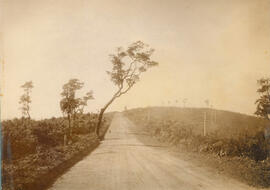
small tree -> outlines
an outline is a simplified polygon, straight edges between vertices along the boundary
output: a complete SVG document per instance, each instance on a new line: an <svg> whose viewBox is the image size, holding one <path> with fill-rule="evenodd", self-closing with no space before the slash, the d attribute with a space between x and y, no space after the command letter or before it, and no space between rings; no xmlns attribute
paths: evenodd
<svg viewBox="0 0 270 190"><path fill-rule="evenodd" d="M153 54L154 50L147 45L140 41L136 41L138 42L133 43L125 49L121 47L117 48L117 50L115 54L110 55L111 59L112 66L112 70L107 72L111 79L111 80L117 88L116 92L114 94L104 107L100 110L96 129L96 133L99 138L99 132L104 112L115 99L118 98L129 91L133 87L136 82L138 82L142 73L147 71L150 68L159 64L151 59L151 55Z"/></svg>
<svg viewBox="0 0 270 190"><path fill-rule="evenodd" d="M76 116L76 115L80 110L82 114L83 112L83 110L86 105L88 100L93 99L93 92L91 91L87 93L85 97L81 98L76 98L76 91L81 89L83 87L84 83L79 81L78 79L70 79L69 82L63 85L63 90L61 94L62 98L63 97L61 101L60 102L60 106L61 110L63 113L63 115L66 115L68 119L68 135L71 135L71 127L72 129L71 123L72 119L74 120Z"/></svg>
<svg viewBox="0 0 270 190"><path fill-rule="evenodd" d="M261 96L257 99L255 103L257 106L255 114L261 117L263 117L267 119L270 119L268 116L270 105L270 78L263 78L257 81L259 87L257 91L260 95Z"/></svg>
<svg viewBox="0 0 270 190"><path fill-rule="evenodd" d="M25 82L21 87L22 89L23 87L24 93L20 98L19 104L21 104L21 107L20 108L22 112L22 116L24 117L25 116L29 118L30 119L31 119L30 112L31 97L30 96L33 86L33 85L32 81L27 81L29 82Z"/></svg>

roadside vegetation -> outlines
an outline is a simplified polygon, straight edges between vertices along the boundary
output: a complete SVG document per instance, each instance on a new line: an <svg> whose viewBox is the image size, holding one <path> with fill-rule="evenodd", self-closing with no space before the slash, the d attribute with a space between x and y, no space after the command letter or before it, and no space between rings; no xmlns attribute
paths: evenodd
<svg viewBox="0 0 270 190"><path fill-rule="evenodd" d="M204 154L225 162L218 162L214 167L226 168L226 163L233 175L235 175L241 180L246 182L251 185L266 187L270 187L270 163L267 158L268 154L267 144L264 135L264 130L267 123L265 119L260 118L243 114L205 108L188 108L166 107L150 107L148 108L141 108L129 110L125 112L128 117L150 135L156 139L161 143L174 147L180 151L184 150L195 153ZM204 115L206 111L206 126L207 132L204 137Z"/></svg>
<svg viewBox="0 0 270 190"><path fill-rule="evenodd" d="M65 135L68 128L68 122L62 118L54 118L37 121L31 120L26 123L24 119L15 119L2 122L3 148L2 171L2 188L6 190L23 189L28 190L45 189L60 175L70 167L89 153L98 146L100 142L95 133L95 128L97 121L97 114L91 113L80 115L73 129L71 138L69 139L68 143L65 143ZM104 135L109 126L112 114L106 114L101 126L101 134Z"/></svg>
<svg viewBox="0 0 270 190"><path fill-rule="evenodd" d="M25 82L21 87L23 91L19 101L22 117L9 120L2 121L2 137L3 141L2 150L2 187L6 190L40 190L45 189L60 175L84 156L90 153L93 149L97 147L108 129L113 113L105 113L106 109L112 104L115 99L125 94L139 81L141 74L159 64L150 58L154 50L139 40L125 48L119 47L115 53L110 55L112 67L107 73L110 77L110 79L117 88L111 99L101 108L99 113L84 113L89 101L94 99L93 91L89 90L83 97L77 97L77 92L84 87L84 83L78 79L72 78L62 86L61 99L59 103L60 110L62 111L63 117L40 120L34 120L31 116L31 106L32 100L31 96L35 89L32 81Z"/></svg>

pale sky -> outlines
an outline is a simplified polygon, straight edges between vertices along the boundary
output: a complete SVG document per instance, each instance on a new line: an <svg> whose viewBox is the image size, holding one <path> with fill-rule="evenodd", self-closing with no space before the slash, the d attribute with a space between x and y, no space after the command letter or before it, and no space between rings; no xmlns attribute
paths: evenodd
<svg viewBox="0 0 270 190"><path fill-rule="evenodd" d="M108 54L114 53L115 48L119 46L126 46L131 43L140 40L148 44L156 50L153 59L161 64L144 74L140 82L128 93L113 103L109 110L123 110L125 105L129 108L138 107L168 105L169 100L173 106L176 100L181 103L184 98L188 99L187 106L198 107L205 106L204 99L209 99L211 104L218 109L229 110L243 113L252 114L255 110L254 102L258 96L256 92L257 86L256 82L258 78L270 76L270 0L101 0L0 0L1 26L1 54L3 59L1 67L1 86L4 95L1 99L1 105L2 119L17 117L21 115L19 108L19 98L23 92L20 86L26 81L32 80L34 84L32 96L31 114L33 118L44 118L61 115L59 104L62 85L72 78L77 78L86 83L79 96L89 90L94 90L95 100L90 101L86 111L95 111L103 106L109 100L116 89L105 72L111 65Z"/></svg>

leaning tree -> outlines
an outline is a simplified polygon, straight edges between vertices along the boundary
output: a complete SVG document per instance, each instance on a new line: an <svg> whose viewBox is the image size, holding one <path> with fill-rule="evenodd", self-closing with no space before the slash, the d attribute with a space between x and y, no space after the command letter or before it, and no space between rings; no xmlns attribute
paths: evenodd
<svg viewBox="0 0 270 190"><path fill-rule="evenodd" d="M256 101L255 103L257 106L255 114L261 117L263 117L267 119L270 119L268 116L270 109L270 78L263 78L257 81L259 87L257 91L260 95L260 96Z"/></svg>
<svg viewBox="0 0 270 190"><path fill-rule="evenodd" d="M125 94L134 86L136 82L138 82L142 73L147 71L150 68L158 65L158 63L152 60L151 57L154 51L155 50L151 48L146 44L140 41L138 41L133 43L126 48L119 47L114 54L110 55L111 59L112 66L112 70L107 72L110 78L113 83L117 88L116 92L114 93L112 97L104 106L100 111L96 128L96 133L99 138L99 134L100 128L105 110L111 105L114 100Z"/></svg>

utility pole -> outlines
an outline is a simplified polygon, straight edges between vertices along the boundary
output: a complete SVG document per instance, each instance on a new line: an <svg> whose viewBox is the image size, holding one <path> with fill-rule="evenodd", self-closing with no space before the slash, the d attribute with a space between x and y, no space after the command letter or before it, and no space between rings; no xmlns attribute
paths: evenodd
<svg viewBox="0 0 270 190"><path fill-rule="evenodd" d="M217 110L215 110L214 115L214 119L216 125L217 119Z"/></svg>
<svg viewBox="0 0 270 190"><path fill-rule="evenodd" d="M207 123L206 124L207 120L207 111L209 104L209 100L207 100L209 99L205 100L206 108L205 107L204 118L204 136L206 136L207 132L206 126L207 127L206 125Z"/></svg>
<svg viewBox="0 0 270 190"><path fill-rule="evenodd" d="M213 105L211 105L210 108L210 121L211 119L210 123L211 121L211 126L213 126L214 122L214 112Z"/></svg>
<svg viewBox="0 0 270 190"><path fill-rule="evenodd" d="M206 135L206 110L204 113L204 128L203 133L205 137Z"/></svg>
<svg viewBox="0 0 270 190"><path fill-rule="evenodd" d="M147 123L149 123L150 119L150 106L148 106L147 113Z"/></svg>

